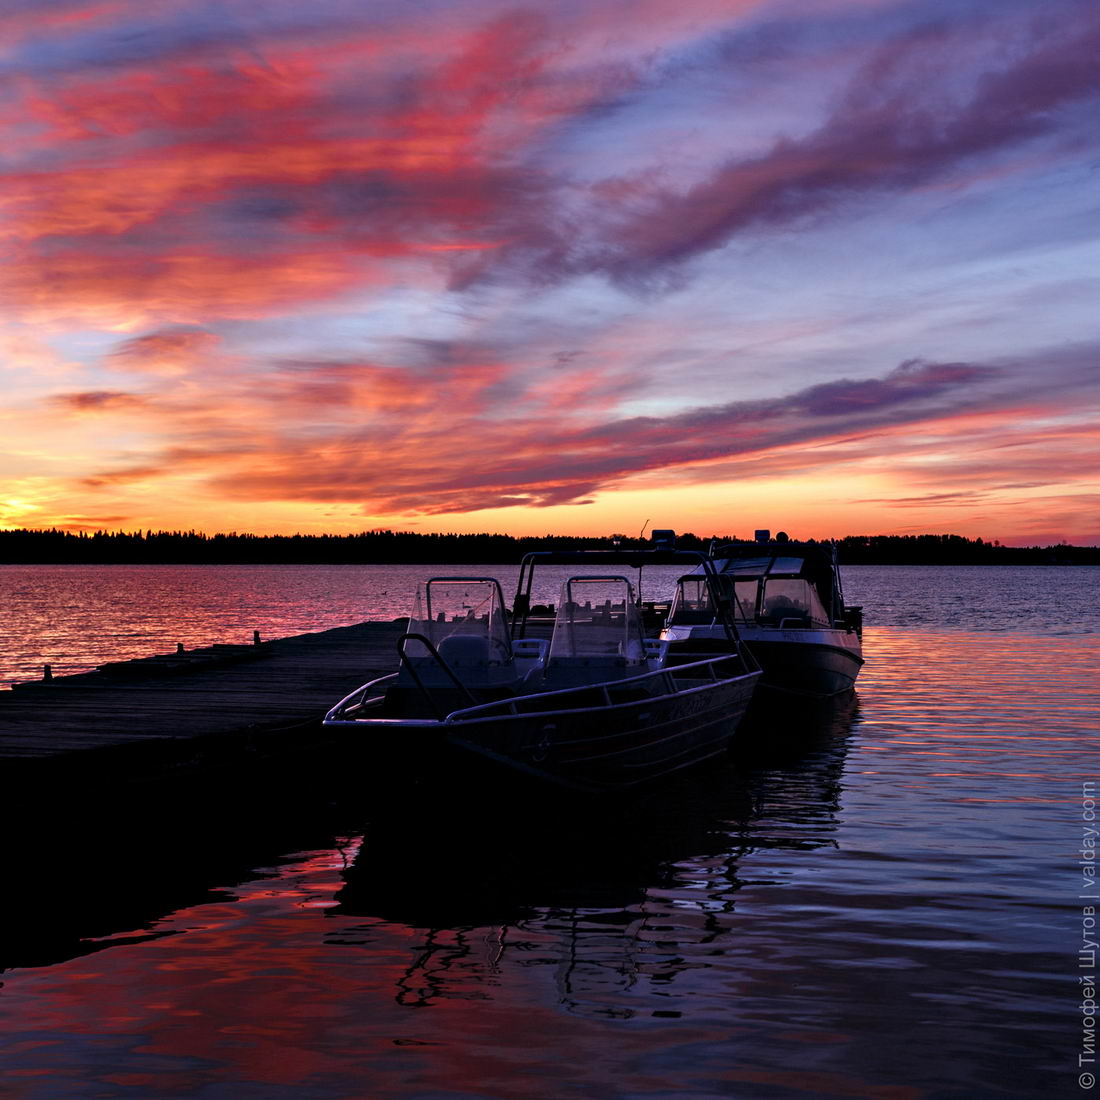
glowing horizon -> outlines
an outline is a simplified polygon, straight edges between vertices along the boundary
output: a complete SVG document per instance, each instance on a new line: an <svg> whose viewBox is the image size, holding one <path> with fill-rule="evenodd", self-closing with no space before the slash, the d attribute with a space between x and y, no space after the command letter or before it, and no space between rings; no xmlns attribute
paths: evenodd
<svg viewBox="0 0 1100 1100"><path fill-rule="evenodd" d="M489 0L363 5L327 0L304 8L274 0L230 0L216 8L115 0L45 0L28 13L0 15L8 89L0 103L5 149L0 187L0 358L7 397L0 412L0 527L343 533L372 529L601 535L650 525L711 534L767 527L806 537L944 532L1016 544L1100 544L1100 354L1095 112L1100 102L1100 11L1081 0L1055 0L1040 13L1022 0L906 3L901 0L568 0L554 7Z"/></svg>

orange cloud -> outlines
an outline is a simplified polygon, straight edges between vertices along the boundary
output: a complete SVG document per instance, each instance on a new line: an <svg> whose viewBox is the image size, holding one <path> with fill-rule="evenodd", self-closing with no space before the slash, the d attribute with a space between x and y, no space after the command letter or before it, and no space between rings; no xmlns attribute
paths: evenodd
<svg viewBox="0 0 1100 1100"><path fill-rule="evenodd" d="M112 412L119 410L131 411L144 410L148 404L147 399L140 395L117 391L107 391L99 390L57 394L50 398L51 403L65 410L80 413L89 413Z"/></svg>
<svg viewBox="0 0 1100 1100"><path fill-rule="evenodd" d="M155 374L178 375L188 372L205 357L210 356L218 346L220 340L210 332L192 326L159 330L131 338L113 351L109 357L111 363L123 369Z"/></svg>
<svg viewBox="0 0 1100 1100"><path fill-rule="evenodd" d="M278 420L278 411L301 404L358 421L363 414L402 415L405 431L415 423L407 418L415 413L423 414L428 429L442 407L450 417L474 415L485 408L489 389L509 376L507 364L469 363L454 367L427 371L365 363L322 363L288 364L272 376L259 400L271 405L274 419Z"/></svg>

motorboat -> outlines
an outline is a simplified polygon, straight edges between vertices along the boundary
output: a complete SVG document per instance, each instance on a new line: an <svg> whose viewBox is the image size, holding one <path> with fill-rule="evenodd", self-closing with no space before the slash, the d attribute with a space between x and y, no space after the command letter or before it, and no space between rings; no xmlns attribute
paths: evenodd
<svg viewBox="0 0 1100 1100"><path fill-rule="evenodd" d="M710 558L718 583L699 572L681 577L661 636L674 658L692 660L709 653L724 651L727 635L721 621L724 604L730 607L741 640L749 647L763 669L762 690L809 698L827 698L851 691L862 663L862 608L845 605L835 546L831 543L793 541L781 532L772 540L769 532L761 531L755 541L733 542L711 548Z"/></svg>
<svg viewBox="0 0 1100 1100"><path fill-rule="evenodd" d="M455 750L486 765L499 765L558 786L593 793L633 787L708 759L725 750L748 705L761 671L732 629L727 648L696 661L668 664L668 644L645 638L633 585L624 575L571 575L564 581L549 637L536 635L519 599L509 624L499 583L493 578L434 577L425 583L398 647L399 671L366 684L333 707L323 722L330 729L355 730L388 754L395 747L420 762Z"/></svg>

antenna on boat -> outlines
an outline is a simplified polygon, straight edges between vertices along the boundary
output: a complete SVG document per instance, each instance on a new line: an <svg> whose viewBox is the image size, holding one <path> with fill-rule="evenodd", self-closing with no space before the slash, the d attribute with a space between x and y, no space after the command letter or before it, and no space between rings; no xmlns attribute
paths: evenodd
<svg viewBox="0 0 1100 1100"><path fill-rule="evenodd" d="M638 580L636 600L637 605L640 609L642 606L642 566L640 562L637 567L638 571ZM638 537L639 541L643 541L644 533L650 522L648 517L643 524Z"/></svg>

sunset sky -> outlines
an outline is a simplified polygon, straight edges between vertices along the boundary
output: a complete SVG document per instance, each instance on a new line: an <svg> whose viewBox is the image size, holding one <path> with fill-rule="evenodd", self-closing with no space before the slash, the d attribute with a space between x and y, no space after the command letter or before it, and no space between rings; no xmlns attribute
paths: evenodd
<svg viewBox="0 0 1100 1100"><path fill-rule="evenodd" d="M0 365L0 526L344 532L370 528L600 534L652 525L709 534L783 528L801 536L944 531L1017 543L1100 543L1100 5L1096 0L551 0L0 0Z"/></svg>

